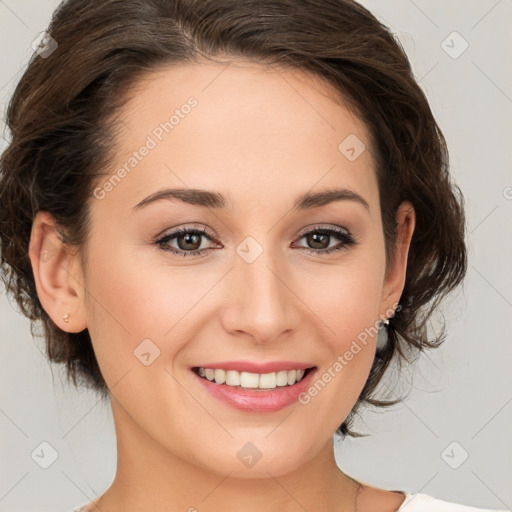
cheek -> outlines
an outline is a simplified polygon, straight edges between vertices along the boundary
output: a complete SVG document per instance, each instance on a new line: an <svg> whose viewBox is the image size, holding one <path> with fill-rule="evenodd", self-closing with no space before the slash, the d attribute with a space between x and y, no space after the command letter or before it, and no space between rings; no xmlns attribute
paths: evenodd
<svg viewBox="0 0 512 512"><path fill-rule="evenodd" d="M142 383L151 375L150 380L155 378L154 371L162 370L164 380L167 375L164 369L172 369L178 361L178 355L196 335L212 312L204 310L205 298L222 276L224 268L219 272L205 265L203 270L199 273L200 266L178 266L174 259L173 267L162 259L149 257L145 251L135 250L116 251L116 246L121 246L122 242L98 245L90 249L89 268L86 279L88 327L100 369L108 385L118 381L127 371L131 372L130 379L139 379ZM156 361L145 367L141 362L142 354L151 353L145 358Z"/></svg>
<svg viewBox="0 0 512 512"><path fill-rule="evenodd" d="M109 328L132 338L149 337L160 337L172 327L174 318L182 308L190 289L178 270L173 273L172 280L164 277L170 275L169 270L148 257L141 257L143 251L129 250L126 240L113 241L106 243L91 243L89 251L89 260L87 277L88 305L102 329ZM101 238L97 239L104 241L106 237Z"/></svg>
<svg viewBox="0 0 512 512"><path fill-rule="evenodd" d="M126 251L116 251L117 243L91 244L89 249L88 266L85 285L87 290L86 299L86 308L88 328L100 368L107 383L115 382L129 370L138 369L141 364L134 353L144 340L154 340L155 345L161 350L161 336L172 327L173 319L172 312L177 310L180 297L174 293L162 292L162 282L153 282L147 269L141 268Z"/></svg>
<svg viewBox="0 0 512 512"><path fill-rule="evenodd" d="M352 255L339 265L318 266L311 269L310 274L301 276L302 285L297 293L312 312L319 317L319 325L323 324L326 338L337 351L342 351L350 342L367 329L375 325L378 320L381 307L382 284L384 277L384 259L376 252L374 257L369 250L367 257L362 253Z"/></svg>
<svg viewBox="0 0 512 512"><path fill-rule="evenodd" d="M317 418L320 424L329 425L332 431L336 430L352 409L366 382L374 359L379 325L382 287L384 275L385 261L379 252L368 251L368 257L361 253L352 261L347 260L346 266L331 269L330 276L317 271L313 286L303 289L303 294L309 293L308 298L311 309L319 317L318 326L323 326L322 365L315 380L310 387L301 398L301 403L310 409L308 415Z"/></svg>
<svg viewBox="0 0 512 512"><path fill-rule="evenodd" d="M142 251L116 251L121 242L91 246L86 287L88 291L89 329L94 340L109 339L109 344L101 349L110 351L114 357L133 357L133 350L145 339L151 339L161 348L177 352L181 349L179 333L192 335L194 329L200 327L201 320L198 314L209 316L213 311L209 306L207 312L199 303L209 293L209 304L219 292L221 297L229 293L229 288L221 293L223 286L235 286L229 278L211 294L212 290L226 271L214 262L194 265L178 265L179 261L172 260L172 265L167 265L164 258L145 257ZM368 247L342 256L338 262L304 260L289 266L282 277L294 293L284 293L281 300L291 300L304 317L304 327L313 322L324 340L329 340L332 352L343 353L355 338L378 319L384 267L383 252L377 247ZM217 301L216 307L223 306Z"/></svg>

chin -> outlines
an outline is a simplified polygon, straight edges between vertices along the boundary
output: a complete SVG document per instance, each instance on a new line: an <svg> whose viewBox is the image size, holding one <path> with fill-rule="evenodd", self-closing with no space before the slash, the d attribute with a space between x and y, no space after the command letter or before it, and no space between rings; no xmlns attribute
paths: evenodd
<svg viewBox="0 0 512 512"><path fill-rule="evenodd" d="M309 461L321 447L316 447L310 442L306 444L300 443L297 437L289 434L286 436L287 442L277 436L274 440L267 437L272 430L268 429L258 436L245 436L241 439L232 439L227 443L219 444L216 451L207 450L208 454L205 458L206 451L198 454L201 460L196 460L198 464L208 471L216 473L224 477L229 474L230 478L249 479L268 479L270 475L277 477L294 472Z"/></svg>

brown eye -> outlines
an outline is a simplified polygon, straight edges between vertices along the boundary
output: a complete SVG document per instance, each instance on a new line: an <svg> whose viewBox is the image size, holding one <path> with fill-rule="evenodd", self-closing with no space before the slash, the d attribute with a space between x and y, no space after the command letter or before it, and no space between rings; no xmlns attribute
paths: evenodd
<svg viewBox="0 0 512 512"><path fill-rule="evenodd" d="M204 252L213 249L211 248L200 248L202 244L202 240L205 238L213 242L213 238L208 234L206 229L202 230L187 228L168 234L156 241L156 244L163 250L168 251L174 254L185 256L198 255ZM176 240L178 247L172 246L171 247L170 242Z"/></svg>
<svg viewBox="0 0 512 512"><path fill-rule="evenodd" d="M334 228L321 228L319 227L304 233L301 238L305 238L307 245L304 249L309 249L311 253L315 253L321 255L345 248L356 243L353 237L347 230ZM330 242L333 238L339 241L338 245L329 247Z"/></svg>
<svg viewBox="0 0 512 512"><path fill-rule="evenodd" d="M161 249L183 257L199 255L214 248L211 247L201 247L204 237L210 241L214 241L213 235L208 234L206 229L202 230L187 228L170 233L162 237L155 242ZM321 255L346 248L357 243L348 231L343 229L318 227L303 234L300 238L306 239L307 247L298 246L307 250L311 253ZM334 246L329 246L333 239L338 240L338 244ZM173 241L177 245L170 245Z"/></svg>

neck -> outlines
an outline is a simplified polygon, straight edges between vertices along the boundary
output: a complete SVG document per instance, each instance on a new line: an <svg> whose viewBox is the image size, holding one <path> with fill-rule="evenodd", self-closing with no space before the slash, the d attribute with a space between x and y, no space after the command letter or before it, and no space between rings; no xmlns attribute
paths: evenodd
<svg viewBox="0 0 512 512"><path fill-rule="evenodd" d="M159 444L137 425L117 402L112 400L117 440L117 472L113 482L107 490L95 503L102 512L150 510L156 512L179 510L190 512L226 512L243 510L247 512L294 512L306 510L326 510L344 512L354 512L359 484L338 469L334 456L332 439L311 459L302 466L284 475L274 476L268 470L266 478L238 478L229 473L221 474L183 459Z"/></svg>

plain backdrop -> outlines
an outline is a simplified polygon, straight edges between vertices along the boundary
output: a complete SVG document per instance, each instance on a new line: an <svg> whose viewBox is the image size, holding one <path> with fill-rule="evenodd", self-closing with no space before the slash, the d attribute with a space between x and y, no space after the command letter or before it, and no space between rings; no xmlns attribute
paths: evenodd
<svg viewBox="0 0 512 512"><path fill-rule="evenodd" d="M512 377L512 340L510 324L512 309L512 169L512 74L510 65L512 0L366 0L362 3L396 32L408 54L416 76L427 95L438 122L448 142L453 176L465 194L468 219L469 267L465 283L444 306L449 333L443 347L423 355L411 371L405 372L400 388L409 393L402 405L379 411L368 410L356 421L355 429L372 435L366 438L335 441L337 462L346 473L367 483L384 488L429 494L447 500L485 508L512 509ZM56 366L52 372L44 356L42 341L30 335L29 323L6 298L3 288L0 297L0 512L65 512L100 495L112 482L116 464L116 448L110 406L101 404L94 394L63 385L62 370ZM58 0L0 0L0 145L5 148L10 137L3 124L6 104L32 53L31 42L46 27ZM45 470L35 455L43 450L58 458Z"/></svg>

